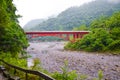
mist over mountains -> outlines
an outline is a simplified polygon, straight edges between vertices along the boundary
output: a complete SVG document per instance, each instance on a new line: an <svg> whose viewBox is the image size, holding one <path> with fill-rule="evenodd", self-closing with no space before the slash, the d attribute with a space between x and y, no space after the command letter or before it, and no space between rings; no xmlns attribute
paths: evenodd
<svg viewBox="0 0 120 80"><path fill-rule="evenodd" d="M120 0L107 0L108 2L117 4L120 3Z"/></svg>
<svg viewBox="0 0 120 80"><path fill-rule="evenodd" d="M96 0L92 2L90 2L88 3L78 7L72 7L60 13L57 17L53 17L46 20L43 20L39 19L33 20L29 22L23 27L25 31L46 31L61 30L73 30L74 27L79 27L81 25L85 24L86 26L90 26L89 25L91 22L93 20L100 17L101 16L111 16L114 12L119 11L120 11L120 1L118 0Z"/></svg>
<svg viewBox="0 0 120 80"><path fill-rule="evenodd" d="M24 28L26 29L30 29L36 26L44 21L44 19L37 19L29 21L27 24L25 24Z"/></svg>

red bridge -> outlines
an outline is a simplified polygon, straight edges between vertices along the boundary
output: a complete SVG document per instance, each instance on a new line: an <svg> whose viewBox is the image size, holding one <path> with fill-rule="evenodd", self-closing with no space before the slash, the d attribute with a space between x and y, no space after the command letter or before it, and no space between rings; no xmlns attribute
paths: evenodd
<svg viewBox="0 0 120 80"><path fill-rule="evenodd" d="M40 31L38 32L26 32L26 33L29 38L33 38L45 36L53 36L65 39L66 40L70 40L71 35L73 38L73 40L75 40L79 38L82 38L84 35L89 33L91 31Z"/></svg>

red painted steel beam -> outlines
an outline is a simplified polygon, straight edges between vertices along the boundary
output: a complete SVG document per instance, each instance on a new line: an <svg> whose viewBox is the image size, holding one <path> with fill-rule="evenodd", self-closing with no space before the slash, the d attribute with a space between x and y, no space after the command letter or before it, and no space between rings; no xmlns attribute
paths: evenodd
<svg viewBox="0 0 120 80"><path fill-rule="evenodd" d="M66 39L67 40L71 39L70 38L70 36L68 36L72 34L75 41L77 38L82 38L83 36L84 35L89 33L91 31L40 31L38 32L25 32L27 36L28 35L32 35L32 39L33 38L41 36L54 36ZM63 37L63 35L66 35L66 37Z"/></svg>
<svg viewBox="0 0 120 80"><path fill-rule="evenodd" d="M91 31L40 31L38 32L24 32L27 34L87 34Z"/></svg>

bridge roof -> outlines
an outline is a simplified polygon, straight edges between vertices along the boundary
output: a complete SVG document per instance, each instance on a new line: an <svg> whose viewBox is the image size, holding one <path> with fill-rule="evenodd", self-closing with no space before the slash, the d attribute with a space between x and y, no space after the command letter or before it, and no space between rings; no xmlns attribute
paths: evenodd
<svg viewBox="0 0 120 80"><path fill-rule="evenodd" d="M27 34L70 34L81 33L85 34L83 33L89 33L91 31L31 31L29 32L24 32Z"/></svg>

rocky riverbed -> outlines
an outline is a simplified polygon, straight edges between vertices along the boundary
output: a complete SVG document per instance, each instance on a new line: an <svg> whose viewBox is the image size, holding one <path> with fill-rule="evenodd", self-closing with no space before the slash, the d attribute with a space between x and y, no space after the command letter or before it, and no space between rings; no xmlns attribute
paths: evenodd
<svg viewBox="0 0 120 80"><path fill-rule="evenodd" d="M112 55L108 55L97 53L91 53L79 51L68 51L64 50L64 46L66 42L38 42L40 43L36 42L32 42L31 44L30 42L30 45L27 50L28 54L32 56L28 61L32 60L32 59L36 58L40 59L42 67L49 71L49 72L53 72L57 71L61 72L61 66L65 65L64 64L64 61L67 60L68 62L68 66L70 71L72 70L76 70L77 72L78 73L85 74L89 76L90 77L97 77L98 71L101 70L103 71L104 77L105 80L120 80L120 56ZM29 65L30 67L30 62Z"/></svg>

